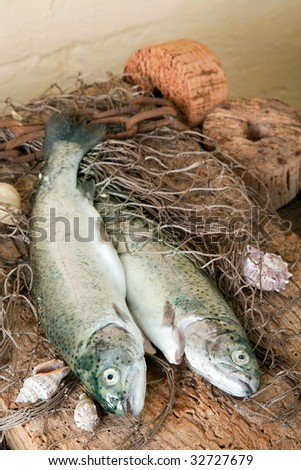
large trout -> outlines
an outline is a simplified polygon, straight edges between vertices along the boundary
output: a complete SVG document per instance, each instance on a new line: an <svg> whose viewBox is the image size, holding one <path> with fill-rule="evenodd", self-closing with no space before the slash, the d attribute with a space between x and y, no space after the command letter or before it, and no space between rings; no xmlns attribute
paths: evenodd
<svg viewBox="0 0 301 470"><path fill-rule="evenodd" d="M260 371L253 350L241 325L223 296L211 279L199 269L185 255L173 253L169 246L153 237L152 225L144 223L128 209L109 198L96 206L101 214L106 214L105 224L119 255L125 272L127 288L127 301L130 311L145 334L156 347L161 350L169 362L179 364L185 356L189 366L211 383L229 394L239 397L248 397L258 390L260 382Z"/></svg>
<svg viewBox="0 0 301 470"><path fill-rule="evenodd" d="M80 161L86 152L104 138L105 128L94 124L72 123L66 115L54 114L46 126L45 149L46 163L34 203L31 216L32 238L30 255L34 278L34 293L40 318L49 338L70 367L81 380L89 394L94 398L109 412L122 416L130 411L135 415L139 414L144 404L146 381L146 369L142 334L132 319L125 301L126 289L124 272L119 258L113 246L106 237L102 220L83 190L77 187L77 174Z"/></svg>

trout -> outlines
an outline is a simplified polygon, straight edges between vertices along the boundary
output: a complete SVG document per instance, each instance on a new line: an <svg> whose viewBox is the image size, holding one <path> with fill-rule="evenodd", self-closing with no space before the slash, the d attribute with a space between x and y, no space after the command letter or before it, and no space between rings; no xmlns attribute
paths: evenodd
<svg viewBox="0 0 301 470"><path fill-rule="evenodd" d="M116 231L116 211L118 204L111 198L96 206L101 214L107 214L105 224L119 255L125 272L127 289L126 297L129 308L137 323L148 338L165 356L170 363L179 364L185 356L189 367L224 392L237 397L248 397L258 390L260 383L260 370L254 353L241 324L217 287L204 271L199 270L188 257L171 250L167 244L154 238L152 231L127 208L119 205L118 226Z"/></svg>
<svg viewBox="0 0 301 470"><path fill-rule="evenodd" d="M69 366L82 382L87 391L106 411L118 415L124 415L130 411L134 415L139 415L144 405L146 382L146 367L142 334L132 318L125 301L126 287L124 271L116 251L106 235L101 217L93 206L91 188L81 188L76 184L79 164L84 154L104 138L106 128L90 123L74 122L65 114L55 114L49 119L46 129L44 149L46 163L33 205L31 217L31 237L30 256L34 279L33 292L37 305L39 317L48 337Z"/></svg>

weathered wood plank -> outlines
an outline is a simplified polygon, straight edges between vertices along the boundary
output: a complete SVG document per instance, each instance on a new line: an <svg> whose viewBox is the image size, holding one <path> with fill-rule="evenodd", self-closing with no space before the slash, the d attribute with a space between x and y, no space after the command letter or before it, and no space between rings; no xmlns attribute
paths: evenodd
<svg viewBox="0 0 301 470"><path fill-rule="evenodd" d="M229 397L194 374L184 364L178 367L174 366L176 389L176 397L172 410L159 430L150 441L141 446L146 449L301 449L301 415L297 413L300 406L299 393L289 373L283 372L271 388L265 390L249 400L241 400ZM5 435L8 445L13 449L109 449L135 446L134 442L144 436L155 424L150 424L143 427L140 423L149 423L160 413L168 401L169 390L166 378L157 365L149 364L149 380L145 408L140 419L130 417L122 418L102 414L100 423L94 435L78 430L73 419L73 411L82 388L78 384L71 394L57 408L22 425L6 431ZM291 334L300 332L301 312L300 288L301 284L301 261L293 269L293 280L282 294L265 294L271 301L263 306L270 310L269 329L276 329L276 338L273 344L274 354L286 364L295 364L301 357L300 338ZM13 366L24 371L53 352L46 341L37 343L35 338L25 335L21 342L27 353L16 356ZM279 251L293 263L301 256L301 238L294 234L279 236ZM14 401L22 382L21 377L16 383L13 392L8 395L3 394L0 404L2 409L17 409ZM30 332L36 328L31 313L28 317L23 307L20 311L20 330ZM263 387L275 380L273 370L263 370ZM295 416L286 416L286 411L290 412L295 406L296 412ZM281 310L288 300L292 301L289 309ZM36 358L32 357L31 344L35 349ZM297 204L293 213L301 208Z"/></svg>
<svg viewBox="0 0 301 470"><path fill-rule="evenodd" d="M297 409L300 405L297 391L292 389L289 377L280 375L273 387L248 400L241 400L229 397L189 371L184 364L179 367L174 367L176 382L176 399L171 412L156 435L141 448L148 449L301 449L301 417L298 413L293 418L285 417L285 412L295 403ZM21 426L8 430L5 435L9 446L14 449L110 449L131 446L135 439L139 439L152 425L140 428L141 422L146 423L152 420L164 407L168 400L168 387L166 379L158 368L149 364L149 381L145 407L140 420L128 417L120 418L103 414L99 426L94 435L78 430L73 420L73 411L81 389L79 385L73 391L57 408L46 415L38 417ZM291 325L292 317L283 315L280 323L283 329L295 327ZM293 284L280 299L279 304L296 293ZM268 370L263 373L263 386L273 382L273 378ZM295 281L301 286L301 263L295 271ZM274 407L268 402L284 392L284 396ZM283 358L291 361L293 351L282 351ZM295 339L294 351L301 357L300 344ZM297 313L301 319L301 306L299 298ZM1 406L7 407L8 403L1 399ZM9 408L17 408L11 403ZM16 388L16 396L20 382Z"/></svg>

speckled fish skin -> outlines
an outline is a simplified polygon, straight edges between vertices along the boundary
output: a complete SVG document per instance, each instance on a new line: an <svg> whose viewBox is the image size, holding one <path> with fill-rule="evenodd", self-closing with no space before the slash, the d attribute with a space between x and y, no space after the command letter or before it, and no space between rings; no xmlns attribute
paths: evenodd
<svg viewBox="0 0 301 470"><path fill-rule="evenodd" d="M83 194L77 186L77 172L80 161L84 154L103 138L105 130L101 126L78 124L72 124L66 115L56 115L51 117L46 129L45 146L46 163L42 178L36 195L31 216L32 226L32 241L30 251L31 262L34 275L34 294L38 308L39 316L49 338L54 344L66 362L83 383L87 391L106 410L117 415L123 415L130 411L136 416L140 413L144 404L146 381L146 369L142 334L130 315L125 299L126 289L124 272L118 256L113 246L105 236L101 218L91 203ZM46 236L42 239L36 227L42 227ZM91 232L91 220L94 236L89 240L83 241ZM50 210L55 211L56 221L50 217ZM76 220L78 221L80 238L75 229ZM65 225L64 220L69 220L70 224Z"/></svg>
<svg viewBox="0 0 301 470"><path fill-rule="evenodd" d="M133 222L127 221L121 224L122 239L118 235L112 238L124 268L127 285L127 302L131 312L145 334L155 346L161 350L169 362L179 364L184 354L190 367L210 382L229 394L239 397L247 397L256 392L260 384L260 371L255 356L241 325L219 290L206 274L202 272L185 256L181 254L170 255L171 250L162 242L152 241L147 229L137 230L144 236L149 238L142 243L134 239ZM111 220L114 204L111 199L110 204L106 203L97 206L102 214L105 209ZM112 225L108 224L108 230L112 229ZM121 210L121 214L129 213Z"/></svg>

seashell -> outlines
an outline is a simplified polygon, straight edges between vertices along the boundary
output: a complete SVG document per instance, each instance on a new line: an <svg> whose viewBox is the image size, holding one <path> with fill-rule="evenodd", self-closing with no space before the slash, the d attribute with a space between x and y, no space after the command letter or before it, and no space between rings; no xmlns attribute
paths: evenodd
<svg viewBox="0 0 301 470"><path fill-rule="evenodd" d="M8 225L17 225L13 217L21 211L21 199L19 194L17 190L11 185L7 183L0 183L0 222L4 223Z"/></svg>
<svg viewBox="0 0 301 470"><path fill-rule="evenodd" d="M285 289L289 281L289 279L292 275L288 270L288 264L282 260L281 256L271 253L264 253L258 249L248 245L246 249L246 254L243 263L242 270L242 274L246 281L252 286L260 288L264 291L274 291L278 292L281 290Z"/></svg>
<svg viewBox="0 0 301 470"><path fill-rule="evenodd" d="M99 421L99 417L97 411L96 405L94 404L93 400L84 393L79 396L79 401L74 411L74 419L76 424L79 428L90 432L94 431Z"/></svg>
<svg viewBox="0 0 301 470"><path fill-rule="evenodd" d="M64 361L56 359L52 359L41 364L39 364L33 368L32 373L33 375L37 375L37 374L50 372L61 368L65 367Z"/></svg>
<svg viewBox="0 0 301 470"><path fill-rule="evenodd" d="M56 393L63 378L70 372L70 368L61 361L48 361L48 362L35 367L33 370L34 375L26 379L17 397L16 402L19 403L25 403L29 402L34 403L39 400L46 400L52 397ZM63 364L60 368L50 369L54 362L60 365ZM45 365L50 363L52 363L47 370L45 370Z"/></svg>

